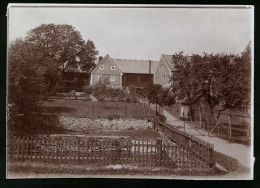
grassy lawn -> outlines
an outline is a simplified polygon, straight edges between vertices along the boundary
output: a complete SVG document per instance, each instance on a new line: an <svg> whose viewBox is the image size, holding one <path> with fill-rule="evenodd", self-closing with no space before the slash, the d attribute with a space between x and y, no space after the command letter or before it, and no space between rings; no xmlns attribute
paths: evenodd
<svg viewBox="0 0 260 188"><path fill-rule="evenodd" d="M103 101L101 102L97 101L75 100L53 99L47 100L43 102L38 106L37 111L39 112L56 114L57 115L66 115L82 117L108 117L106 118L113 117L132 118L136 118L145 117L150 118L153 116L154 112L147 106L144 107L142 103L120 102Z"/></svg>
<svg viewBox="0 0 260 188"><path fill-rule="evenodd" d="M17 176L24 177L26 176L27 178L33 175L36 176L41 177L41 175L44 177L53 177L54 173L59 177L69 177L75 175L79 176L80 175L84 176L93 175L100 175L98 176L107 175L111 176L116 175L127 175L129 176L134 175L138 175L139 177L146 176L152 177L153 176L163 176L167 178L171 178L185 176L212 176L220 174L213 170L202 170L190 169L192 170L175 168L155 167L151 167L128 165L105 165L107 166L101 165L89 165L87 166L63 164L53 164L33 163L23 162L25 163L18 162L8 165L8 177L12 177Z"/></svg>
<svg viewBox="0 0 260 188"><path fill-rule="evenodd" d="M134 113L138 113L138 109L144 111L142 104L137 105L136 103L122 102L96 102L80 100L67 100L57 99L45 101L37 108L38 113L31 113L20 121L18 119L14 127L9 126L9 132L18 135L66 134L73 135L106 136L129 136L131 140L150 141L154 141L158 138L168 140L167 137L160 134L155 130L151 130L152 126L151 122L144 120L121 119L113 118L113 116L120 117L132 117ZM10 167L10 171L17 171L21 170L27 172L45 173L46 172L53 173L92 174L122 174L162 175L171 173L176 175L176 169L162 169L157 172L142 168L142 170L130 168L124 168L119 170L102 168L89 168L89 170L77 168L70 169L70 167L60 168L52 168L49 164L44 164L41 168L24 166L20 167L14 164L14 165ZM232 158L216 152L213 152L213 161L217 162L223 166L229 171L234 171L241 168L238 165L237 161ZM149 106L146 106L146 113L152 115L153 111L149 109ZM192 175L192 173L183 171L184 172L177 172L178 176L182 173ZM203 171L195 175L206 175ZM217 174L213 169L210 173ZM93 105L94 107L94 118L93 115ZM100 118L100 116L104 117L106 118Z"/></svg>
<svg viewBox="0 0 260 188"><path fill-rule="evenodd" d="M122 130L120 131L98 131L90 133L92 137L93 136L130 136L131 141L132 140L145 141L154 141L158 138L165 139L163 140L168 140L167 137L160 134L155 130Z"/></svg>

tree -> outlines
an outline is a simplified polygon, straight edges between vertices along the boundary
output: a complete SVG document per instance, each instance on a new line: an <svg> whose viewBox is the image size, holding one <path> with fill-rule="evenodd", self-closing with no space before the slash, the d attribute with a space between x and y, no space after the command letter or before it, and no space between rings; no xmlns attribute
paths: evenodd
<svg viewBox="0 0 260 188"><path fill-rule="evenodd" d="M154 84L150 84L145 90L145 94L146 96L149 100L149 102L156 105L156 114L158 114L157 106L160 105L166 105L170 106L175 103L175 96L171 93L170 89L165 89L160 85Z"/></svg>
<svg viewBox="0 0 260 188"><path fill-rule="evenodd" d="M94 43L89 40L86 43L82 38L79 32L73 26L69 25L42 24L38 27L28 32L27 36L23 39L21 38L11 42L8 52L8 103L12 103L27 109L32 108L44 97L57 91L61 87L62 73L65 69L65 64L76 67L81 66L84 70L89 71L93 68L97 53Z"/></svg>
<svg viewBox="0 0 260 188"><path fill-rule="evenodd" d="M201 92L199 86L199 81L197 78L198 73L199 75L199 70L200 68L198 62L200 62L202 58L198 55L192 55L191 57L183 55L183 52L179 52L181 53L177 53L172 56L172 62L174 65L174 71L170 79L172 83L171 88L174 93L178 101L185 99L188 101L191 115L190 117L192 118L192 102L194 98L201 94Z"/></svg>
<svg viewBox="0 0 260 188"><path fill-rule="evenodd" d="M172 59L175 69L171 78L172 84L172 90L178 98L180 100L185 98L189 101L191 116L192 118L192 102L195 97L202 95L206 98L213 121L215 119L214 114L214 107L217 105L223 107L219 109L217 118L219 118L221 111L228 109L232 110L242 108L244 101L249 101L251 66L250 67L251 58L250 43L241 55L225 54L226 53L216 54L208 54L204 53L202 56L198 55L193 55L189 58L188 56L183 56L182 52L174 55Z"/></svg>
<svg viewBox="0 0 260 188"><path fill-rule="evenodd" d="M42 53L42 57L49 60L51 59L58 63L60 67L64 70L65 68L65 62L67 65L76 67L78 63L85 71L91 71L94 65L98 52L95 48L93 41L89 40L86 43L82 38L80 32L76 30L74 26L63 24L64 25L47 24L43 24L38 27L28 32L28 35L25 39L26 42L33 43L35 47Z"/></svg>
<svg viewBox="0 0 260 188"><path fill-rule="evenodd" d="M40 100L43 97L47 94L47 90L48 86L46 82L46 78L44 76L45 72L50 68L43 66L39 66L38 62L39 60L37 55L35 55L33 45L29 43L27 43L20 39L18 39L11 43L8 53L8 104L16 104L18 108L22 111L25 109L29 109L35 106Z"/></svg>
<svg viewBox="0 0 260 188"><path fill-rule="evenodd" d="M227 62L225 67L223 67L222 73L220 77L219 78L218 88L220 97L219 98L219 103L220 103L222 107L223 108L219 110L218 118L221 110L222 111L228 109L232 110L244 108L244 105L249 105L250 103L251 80L251 47L250 43L249 43L246 48L241 54L241 55L232 56L230 61Z"/></svg>

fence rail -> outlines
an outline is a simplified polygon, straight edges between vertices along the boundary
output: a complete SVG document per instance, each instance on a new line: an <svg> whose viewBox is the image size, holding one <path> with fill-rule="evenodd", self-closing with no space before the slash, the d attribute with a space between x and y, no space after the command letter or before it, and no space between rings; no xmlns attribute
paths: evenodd
<svg viewBox="0 0 260 188"><path fill-rule="evenodd" d="M49 100L53 99L57 99L72 100L86 100L90 101L91 99L89 97L83 96L51 96L46 99L51 99Z"/></svg>
<svg viewBox="0 0 260 188"><path fill-rule="evenodd" d="M191 152L197 158L201 160L206 163L209 168L212 164L212 154L214 146L214 145L200 139L187 133L177 129L166 123L165 123L158 121L156 117L154 119L154 128L161 131L162 132L172 141L181 147L183 146L185 147L187 151Z"/></svg>
<svg viewBox="0 0 260 188"><path fill-rule="evenodd" d="M10 135L8 138L8 161L29 161L66 164L79 164L83 165L94 164L127 164L148 166L152 167L155 166L160 167L160 166L172 168L176 167L185 168L194 168L207 169L209 166L208 161L198 157L196 153L199 149L198 145L195 146L197 150L189 150L190 146L177 144L170 142L163 141L159 139L156 141L141 141L131 140L126 137L96 137L74 136L64 136L60 135L46 136L20 136Z"/></svg>

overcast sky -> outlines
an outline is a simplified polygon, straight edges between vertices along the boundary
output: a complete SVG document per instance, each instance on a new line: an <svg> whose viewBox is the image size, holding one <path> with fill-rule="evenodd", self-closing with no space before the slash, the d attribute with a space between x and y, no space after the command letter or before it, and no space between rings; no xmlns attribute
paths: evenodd
<svg viewBox="0 0 260 188"><path fill-rule="evenodd" d="M252 9L226 9L215 8L213 9L197 8L102 8L9 8L9 42L18 37L25 37L28 31L42 24L47 24L51 23L58 24L71 24L79 31L85 40L89 39L93 41L99 51L99 55L104 56L108 54L115 58L130 59L146 59L159 60L160 54L171 54L182 51L186 54L196 53L200 54L204 52L211 53L225 52L238 54L242 52L253 36L253 13Z"/></svg>

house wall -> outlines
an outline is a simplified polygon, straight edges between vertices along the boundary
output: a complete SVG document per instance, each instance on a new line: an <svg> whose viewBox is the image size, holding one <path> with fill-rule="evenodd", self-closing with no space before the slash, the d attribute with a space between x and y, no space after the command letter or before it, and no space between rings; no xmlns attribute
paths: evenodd
<svg viewBox="0 0 260 188"><path fill-rule="evenodd" d="M99 64L98 64L96 68L92 71L91 78L91 83L92 85L96 83L99 79L100 77L104 76L108 76L110 78L111 76L115 76L115 81L110 81L110 86L114 86L118 87L121 86L121 72L119 70L112 61L111 58L107 57ZM115 70L111 70L111 66L114 66L115 68ZM101 69L102 64L104 67L104 69Z"/></svg>
<svg viewBox="0 0 260 188"><path fill-rule="evenodd" d="M196 121L200 121L200 117L201 119L201 121L207 123L205 124L210 124L213 122L213 119L210 112L210 107L205 97L202 97L198 99L192 104L192 112L193 120ZM187 104L181 104L181 109L180 116L187 119L188 117L189 109L189 105ZM217 111L217 105L213 110L214 111L212 112ZM215 113L214 115L216 116L217 114ZM211 126L213 125L209 125Z"/></svg>
<svg viewBox="0 0 260 188"><path fill-rule="evenodd" d="M122 86L125 87L144 87L148 86L148 85L153 83L153 75L151 74L139 74L129 73L125 73L122 77Z"/></svg>
<svg viewBox="0 0 260 188"><path fill-rule="evenodd" d="M111 76L115 76L115 81L110 81L110 82L109 86L120 87L120 79L121 75L115 75L105 74L101 75L96 74L92 75L92 85L98 82L99 78L102 76L106 76L110 77Z"/></svg>
<svg viewBox="0 0 260 188"><path fill-rule="evenodd" d="M63 82L65 90L65 92L67 91L74 90L78 91L82 91L82 89L85 85L89 85L89 81L88 81L90 76L86 73L70 72L63 72Z"/></svg>
<svg viewBox="0 0 260 188"><path fill-rule="evenodd" d="M155 73L154 78L154 84L166 85L170 83L170 80L171 72L166 63L164 59L162 58L164 57L161 57L159 62L158 67Z"/></svg>

